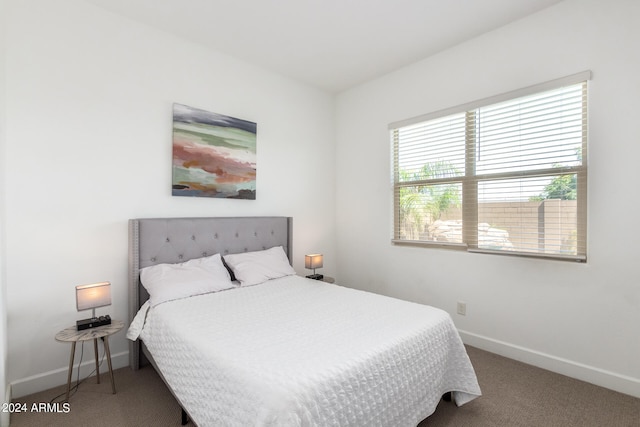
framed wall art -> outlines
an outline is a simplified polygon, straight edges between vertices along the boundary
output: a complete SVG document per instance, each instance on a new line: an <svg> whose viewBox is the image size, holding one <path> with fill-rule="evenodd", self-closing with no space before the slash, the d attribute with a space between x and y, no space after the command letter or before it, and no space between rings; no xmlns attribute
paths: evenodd
<svg viewBox="0 0 640 427"><path fill-rule="evenodd" d="M256 145L257 127L256 123L175 103L173 107L173 154L172 177L172 195L177 196L207 197L256 200Z"/></svg>

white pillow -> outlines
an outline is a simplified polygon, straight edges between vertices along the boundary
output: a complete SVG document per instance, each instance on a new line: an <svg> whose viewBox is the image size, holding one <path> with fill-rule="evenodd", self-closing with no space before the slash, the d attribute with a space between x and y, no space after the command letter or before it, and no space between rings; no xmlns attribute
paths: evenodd
<svg viewBox="0 0 640 427"><path fill-rule="evenodd" d="M247 286L262 283L268 280L290 275L296 275L295 271L289 263L287 256L282 246L277 246L266 250L234 254L224 256L224 260L228 266L232 269L236 279L240 282L241 286Z"/></svg>
<svg viewBox="0 0 640 427"><path fill-rule="evenodd" d="M163 302L211 292L215 292L235 287L231 279L228 271L223 264L220 253L212 256L190 260L186 262L177 264L160 264L140 269L140 276L142 284L150 295L150 305L155 306Z"/></svg>

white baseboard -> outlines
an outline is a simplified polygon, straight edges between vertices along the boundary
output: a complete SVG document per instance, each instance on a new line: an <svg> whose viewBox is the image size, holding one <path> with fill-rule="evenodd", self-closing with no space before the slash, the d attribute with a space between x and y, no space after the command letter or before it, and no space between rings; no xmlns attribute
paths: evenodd
<svg viewBox="0 0 640 427"><path fill-rule="evenodd" d="M0 427L9 427L10 425L10 413L9 411L5 412L4 411L0 411ZM5 394L4 396L5 400L2 404L6 404L8 405L11 401L12 397L11 396L12 389L10 384L7 384Z"/></svg>
<svg viewBox="0 0 640 427"><path fill-rule="evenodd" d="M458 331L465 344L538 367L619 392L640 398L640 379L616 373L537 351L462 330Z"/></svg>
<svg viewBox="0 0 640 427"><path fill-rule="evenodd" d="M68 365L66 367L21 379L12 382L11 385L14 399L24 396L53 388L67 383L68 373ZM129 353L127 351L111 355L113 370L124 367L129 366ZM80 367L80 379L85 378L95 370L95 360L92 352L88 360L83 361ZM101 381L103 377L106 381L110 381L105 376L108 372L108 366L105 359L100 367ZM74 368L72 380L72 387L75 382L77 377L77 359L74 363Z"/></svg>

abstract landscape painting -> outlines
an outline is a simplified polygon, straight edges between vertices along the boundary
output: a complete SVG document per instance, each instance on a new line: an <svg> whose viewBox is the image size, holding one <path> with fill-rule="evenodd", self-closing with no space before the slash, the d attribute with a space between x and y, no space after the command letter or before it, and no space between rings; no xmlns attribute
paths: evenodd
<svg viewBox="0 0 640 427"><path fill-rule="evenodd" d="M176 196L187 196L244 199L256 200L256 146L257 124L252 122L206 111L179 104L173 104L173 167L172 194Z"/></svg>

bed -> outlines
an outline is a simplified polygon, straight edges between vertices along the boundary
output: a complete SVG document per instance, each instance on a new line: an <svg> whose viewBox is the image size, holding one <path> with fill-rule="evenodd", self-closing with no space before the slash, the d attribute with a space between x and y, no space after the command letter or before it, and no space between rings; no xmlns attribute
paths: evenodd
<svg viewBox="0 0 640 427"><path fill-rule="evenodd" d="M414 426L434 412L441 397L448 392L457 405L465 404L481 394L474 371L450 316L442 310L297 276L289 264L292 257L292 219L287 217L236 217L232 218L173 218L133 219L129 221L130 340L130 365L134 369L151 362L183 409L197 426L359 426L364 425L395 426ZM224 267L236 275L233 285L211 291L185 291L188 295L161 299L156 288L149 287L150 271L195 263L219 263L218 256L226 261ZM141 282L141 271L146 286L153 290L151 298ZM261 270L264 259L269 264ZM159 277L169 277L164 271Z"/></svg>

